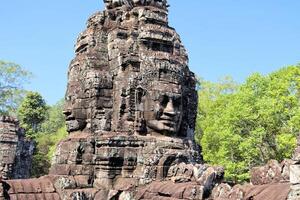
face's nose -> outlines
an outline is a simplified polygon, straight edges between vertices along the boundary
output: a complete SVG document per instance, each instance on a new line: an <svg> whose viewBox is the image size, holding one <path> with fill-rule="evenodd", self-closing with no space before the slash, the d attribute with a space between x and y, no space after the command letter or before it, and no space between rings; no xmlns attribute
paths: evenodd
<svg viewBox="0 0 300 200"><path fill-rule="evenodd" d="M71 113L72 113L70 109L64 109L63 112L63 114L67 116L71 115Z"/></svg>
<svg viewBox="0 0 300 200"><path fill-rule="evenodd" d="M72 114L72 110L70 108L66 107L65 107L63 111L63 113L65 116L66 120L71 119L73 117Z"/></svg>
<svg viewBox="0 0 300 200"><path fill-rule="evenodd" d="M67 119L69 117L72 115L72 100L71 96L67 96L66 95L65 100L63 107L63 113Z"/></svg>
<svg viewBox="0 0 300 200"><path fill-rule="evenodd" d="M174 103L172 98L169 98L169 100L167 104L167 105L164 110L164 114L170 116L174 116L176 115L175 110Z"/></svg>
<svg viewBox="0 0 300 200"><path fill-rule="evenodd" d="M8 172L9 171L8 166L7 164L6 164L3 170L3 172Z"/></svg>

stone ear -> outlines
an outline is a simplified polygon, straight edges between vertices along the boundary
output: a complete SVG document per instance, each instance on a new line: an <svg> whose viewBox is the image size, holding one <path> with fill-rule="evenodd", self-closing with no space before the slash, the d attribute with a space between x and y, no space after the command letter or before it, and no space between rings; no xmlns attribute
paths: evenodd
<svg viewBox="0 0 300 200"><path fill-rule="evenodd" d="M136 103L139 104L142 102L142 98L145 96L147 92L143 87L139 86L138 86L136 90Z"/></svg>
<svg viewBox="0 0 300 200"><path fill-rule="evenodd" d="M142 87L141 86L137 86L135 94L135 98L136 104L135 106L136 108L135 131L139 132L141 134L148 132L147 131L145 118L144 120L144 112L143 114L144 109L142 104L143 100L143 98L146 94L146 90Z"/></svg>

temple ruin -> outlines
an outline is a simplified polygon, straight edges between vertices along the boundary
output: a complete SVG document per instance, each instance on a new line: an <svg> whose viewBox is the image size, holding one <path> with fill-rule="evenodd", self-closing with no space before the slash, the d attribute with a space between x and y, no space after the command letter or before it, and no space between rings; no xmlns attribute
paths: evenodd
<svg viewBox="0 0 300 200"><path fill-rule="evenodd" d="M210 199L221 200L256 199L257 194L270 188L281 188L281 194L285 195L289 192L290 184L285 173L280 172L282 179L271 182L276 178L269 178L264 188L253 185L244 187L240 186L231 186L223 182L224 169L220 167L213 167L203 163L199 146L194 142L194 135L197 106L196 77L188 68L188 56L178 34L168 23L168 5L166 0L104 0L106 9L91 16L88 21L86 30L79 35L75 48L75 57L69 66L65 108L66 122L69 136L58 145L49 175L36 179L14 180L2 181L3 188L0 192L0 198L15 200L148 200L193 200Z"/></svg>
<svg viewBox="0 0 300 200"><path fill-rule="evenodd" d="M24 179L30 177L30 173L33 153L34 151L34 142L25 138L24 131L20 128L17 120L12 117L2 116L0 119L0 169L2 176L2 180L15 179Z"/></svg>

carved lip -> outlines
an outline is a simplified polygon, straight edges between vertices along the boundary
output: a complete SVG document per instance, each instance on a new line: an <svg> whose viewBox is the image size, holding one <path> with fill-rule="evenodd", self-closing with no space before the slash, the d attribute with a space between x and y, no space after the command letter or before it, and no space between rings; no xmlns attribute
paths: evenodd
<svg viewBox="0 0 300 200"><path fill-rule="evenodd" d="M171 117L164 115L163 114L160 118L160 120L173 121L176 121L174 120L175 118L176 117Z"/></svg>
<svg viewBox="0 0 300 200"><path fill-rule="evenodd" d="M6 172L3 171L1 175L2 175L2 179L5 180L9 179L8 178L8 174L10 173Z"/></svg>
<svg viewBox="0 0 300 200"><path fill-rule="evenodd" d="M67 116L66 117L66 121L76 120L75 119L75 117L71 115Z"/></svg>
<svg viewBox="0 0 300 200"><path fill-rule="evenodd" d="M167 126L172 127L176 126L176 123L174 119L170 120L172 119L165 120L167 119L164 119L160 120L160 122Z"/></svg>

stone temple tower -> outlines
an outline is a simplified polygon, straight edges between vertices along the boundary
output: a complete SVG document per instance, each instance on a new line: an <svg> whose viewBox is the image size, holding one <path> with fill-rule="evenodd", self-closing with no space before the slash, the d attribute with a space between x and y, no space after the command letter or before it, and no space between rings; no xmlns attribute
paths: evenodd
<svg viewBox="0 0 300 200"><path fill-rule="evenodd" d="M53 162L49 175L39 179L20 181L8 181L12 189L7 192L12 196L17 197L23 195L21 199L33 199L43 195L49 195L48 199L93 200L118 199L122 200L157 199L201 199L209 196L210 192L215 184L222 179L223 173L222 169L210 167L203 164L198 146L194 143L194 132L197 106L196 80L194 74L188 69L188 56L179 36L174 29L168 25L168 5L166 0L104 0L106 9L93 15L88 21L87 28L78 38L75 48L76 55L69 66L65 111L67 128L69 132L68 138L59 144ZM29 185L40 185L40 191Z"/></svg>
<svg viewBox="0 0 300 200"><path fill-rule="evenodd" d="M65 112L67 117L68 131L73 132L79 130L94 133L106 131L119 132L128 132L139 135L152 135L157 133L161 135L170 135L176 137L186 137L189 132L193 132L197 107L197 95L195 89L195 76L188 68L188 57L176 31L168 25L168 14L166 1L121 1L105 1L106 11L93 15L89 20L87 29L79 36L76 46L76 56L69 67L69 79L66 97L67 103ZM164 112L169 110L171 115L165 116ZM169 124L168 120L174 122Z"/></svg>
<svg viewBox="0 0 300 200"><path fill-rule="evenodd" d="M66 96L66 105L65 112L70 136L79 137L82 133L93 141L80 142L59 146L52 170L53 173L57 173L62 165L74 164L92 167L93 180L96 185L113 188L114 182L119 179L134 180L134 184L145 184L157 179L168 178L168 169L175 163L200 163L201 159L193 140L197 104L196 83L194 75L188 68L188 57L176 31L168 25L168 7L166 1L105 1L106 8L104 12L97 13L89 19L88 28L79 36L76 46L76 56L70 65L68 77L69 81ZM70 156L70 146L74 155Z"/></svg>

